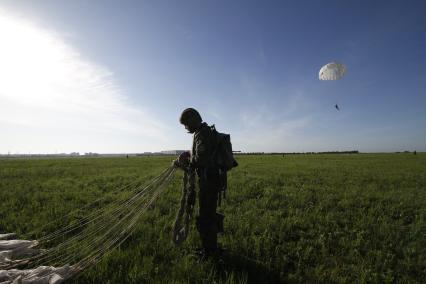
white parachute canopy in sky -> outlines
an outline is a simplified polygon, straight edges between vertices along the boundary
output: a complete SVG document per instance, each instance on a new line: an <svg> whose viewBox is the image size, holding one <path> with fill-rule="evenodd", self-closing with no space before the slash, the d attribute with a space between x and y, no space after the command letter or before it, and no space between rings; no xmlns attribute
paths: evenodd
<svg viewBox="0 0 426 284"><path fill-rule="evenodd" d="M342 63L332 62L327 64L322 67L321 68L319 72L319 80L337 80L343 77L346 71L346 67Z"/></svg>

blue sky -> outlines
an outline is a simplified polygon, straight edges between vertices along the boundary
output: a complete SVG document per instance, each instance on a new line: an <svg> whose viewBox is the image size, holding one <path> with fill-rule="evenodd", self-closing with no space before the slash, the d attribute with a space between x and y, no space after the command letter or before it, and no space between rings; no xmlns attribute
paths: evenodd
<svg viewBox="0 0 426 284"><path fill-rule="evenodd" d="M0 7L0 35L4 44L0 45L0 60L9 63L0 65L0 73L4 81L0 85L0 129L3 134L0 144L0 153L111 152L139 152L190 148L191 137L178 122L179 113L186 107L197 107L206 122L216 125L220 131L231 133L234 150L272 152L358 150L365 152L379 152L409 150L426 151L426 1L41 1L19 1L1 0ZM347 74L340 81L318 81L318 70L331 60L346 64ZM341 107L339 112L333 107L336 103Z"/></svg>

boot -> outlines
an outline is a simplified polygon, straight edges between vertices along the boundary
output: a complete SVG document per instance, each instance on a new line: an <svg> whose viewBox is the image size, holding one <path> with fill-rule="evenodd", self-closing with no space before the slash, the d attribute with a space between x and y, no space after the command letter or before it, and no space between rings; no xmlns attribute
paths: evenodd
<svg viewBox="0 0 426 284"><path fill-rule="evenodd" d="M206 234L201 236L202 246L207 256L209 256L214 255L217 251L217 233L209 233L211 234Z"/></svg>

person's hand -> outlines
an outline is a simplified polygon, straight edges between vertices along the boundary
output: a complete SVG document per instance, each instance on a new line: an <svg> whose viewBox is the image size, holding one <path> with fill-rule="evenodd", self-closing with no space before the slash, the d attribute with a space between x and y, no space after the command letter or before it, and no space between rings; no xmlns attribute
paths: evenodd
<svg viewBox="0 0 426 284"><path fill-rule="evenodd" d="M172 161L172 166L178 168L185 169L189 166L190 158L190 152L188 151L184 151L186 152L181 153L178 158Z"/></svg>
<svg viewBox="0 0 426 284"><path fill-rule="evenodd" d="M190 152L188 151L184 151L186 152L181 153L178 158L177 161L180 166L180 167L184 167L184 168L188 166L190 161Z"/></svg>
<svg viewBox="0 0 426 284"><path fill-rule="evenodd" d="M180 167L179 164L178 159L176 159L172 161L171 165L176 168Z"/></svg>

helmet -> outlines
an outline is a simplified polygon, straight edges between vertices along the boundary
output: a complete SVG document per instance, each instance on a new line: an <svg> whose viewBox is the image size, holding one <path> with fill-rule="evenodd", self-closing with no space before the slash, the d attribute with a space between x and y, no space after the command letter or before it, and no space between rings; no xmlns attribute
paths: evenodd
<svg viewBox="0 0 426 284"><path fill-rule="evenodd" d="M180 123L184 125L195 126L196 126L202 123L202 119L198 111L193 108L186 108L182 113L180 117Z"/></svg>

